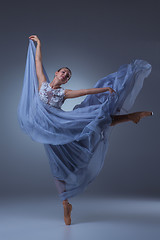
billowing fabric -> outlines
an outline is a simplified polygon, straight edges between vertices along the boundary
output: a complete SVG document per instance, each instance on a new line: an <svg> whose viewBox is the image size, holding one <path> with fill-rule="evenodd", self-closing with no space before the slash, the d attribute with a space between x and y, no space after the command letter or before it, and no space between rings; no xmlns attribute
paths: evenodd
<svg viewBox="0 0 160 240"><path fill-rule="evenodd" d="M127 112L132 106L143 85L144 78L148 76L151 71L151 65L145 61L141 60L136 60L129 64L122 65L117 72L111 74L99 80L94 87L110 87L114 89L117 94L107 92L89 95L79 104L74 107L72 111L64 111L60 108L53 107L41 100L38 91L38 80L36 75L35 60L35 53L36 49L34 43L30 39L26 64L22 93L18 109L18 118L20 125L24 132L30 136L33 140L44 144L45 149L48 157L52 173L55 178L66 182L66 191L60 194L61 200L72 197L84 190L87 186L99 173L102 167L107 152L109 135L110 131L111 115L113 115ZM49 84L49 80L44 68L44 72Z"/></svg>
<svg viewBox="0 0 160 240"><path fill-rule="evenodd" d="M46 103L54 107L61 108L61 107L64 102L64 98L65 94L64 96L65 91L64 88L52 89L49 83L45 82L43 82L41 87L39 91L39 95L41 100Z"/></svg>

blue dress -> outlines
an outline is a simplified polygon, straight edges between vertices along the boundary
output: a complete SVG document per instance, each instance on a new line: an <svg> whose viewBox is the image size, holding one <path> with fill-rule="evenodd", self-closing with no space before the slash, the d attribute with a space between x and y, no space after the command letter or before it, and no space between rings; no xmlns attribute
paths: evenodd
<svg viewBox="0 0 160 240"><path fill-rule="evenodd" d="M142 88L144 79L151 73L151 65L145 61L141 60L136 60L129 64L122 65L117 72L111 74L101 79L95 84L94 88L110 87L114 89L117 94L107 92L96 94L91 94L85 97L84 101L74 107L72 111L65 111L60 108L64 101L64 89L62 89L55 94L55 105L48 104L47 100L43 102L38 90L38 81L36 73L35 60L35 55L36 49L32 40L29 40L29 44L24 79L22 93L18 109L18 119L21 129L35 141L43 143L48 157L53 176L57 179L65 182L66 191L59 194L60 199L63 200L72 197L85 190L88 184L92 182L99 173L103 165L106 156L110 131L110 125L112 121L111 115L126 113L133 105L137 96ZM44 68L43 69L48 83L50 83Z"/></svg>

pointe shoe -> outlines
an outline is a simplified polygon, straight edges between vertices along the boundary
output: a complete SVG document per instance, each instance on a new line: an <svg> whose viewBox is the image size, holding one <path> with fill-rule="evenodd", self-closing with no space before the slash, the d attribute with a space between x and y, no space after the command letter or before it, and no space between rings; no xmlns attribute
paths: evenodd
<svg viewBox="0 0 160 240"><path fill-rule="evenodd" d="M137 124L141 119L141 118L149 116L152 116L153 114L153 112L150 112L144 111L142 112L138 112L129 114L128 117L130 120Z"/></svg>
<svg viewBox="0 0 160 240"><path fill-rule="evenodd" d="M70 203L63 201L64 213L64 220L66 225L71 225L71 217L72 205Z"/></svg>

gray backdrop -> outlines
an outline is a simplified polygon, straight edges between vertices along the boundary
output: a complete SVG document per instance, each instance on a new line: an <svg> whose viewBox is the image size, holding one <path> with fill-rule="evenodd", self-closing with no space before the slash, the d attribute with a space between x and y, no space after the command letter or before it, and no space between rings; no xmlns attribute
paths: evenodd
<svg viewBox="0 0 160 240"><path fill-rule="evenodd" d="M159 187L160 177L159 172L160 166L159 117L160 119L159 106L160 100L159 93L160 83L159 79L160 71L160 31L159 27L160 17L160 6L157 1L86 1L66 1L37 1L5 2L1 4L0 14L1 36L1 81L1 92L0 96L1 110L1 146L0 169L0 186L1 196L43 195L52 194L57 196L47 157L44 151L43 145L32 141L29 137L22 132L17 121L17 108L21 94L28 43L28 37L32 34L37 34L41 40L42 44L43 63L51 81L56 70L63 65L71 68L73 72L73 78L63 87L72 89L91 88L97 80L117 70L120 65L130 62L135 59L145 59L153 66L152 74L146 79L144 86L131 111L149 110L154 112L154 116L143 120L137 125L130 123L126 123L116 126L112 131L109 148L104 166L100 174L84 194L122 195L126 196L130 195L137 196L160 197ZM82 101L84 97L67 100L63 106L63 110L71 110L74 105Z"/></svg>

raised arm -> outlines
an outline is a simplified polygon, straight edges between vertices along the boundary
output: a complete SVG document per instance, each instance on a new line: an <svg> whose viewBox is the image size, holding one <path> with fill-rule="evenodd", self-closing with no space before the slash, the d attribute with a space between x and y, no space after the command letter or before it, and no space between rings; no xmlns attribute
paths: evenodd
<svg viewBox="0 0 160 240"><path fill-rule="evenodd" d="M65 89L65 99L70 98L74 98L90 94L95 94L104 92L109 91L110 91L110 93L116 92L112 89L113 88L107 87L103 88L95 88L87 89L75 90Z"/></svg>
<svg viewBox="0 0 160 240"><path fill-rule="evenodd" d="M35 60L36 68L36 72L39 83L39 90L42 84L42 82L45 82L46 80L46 78L43 71L42 62L41 46L41 43L39 39L36 35L32 35L28 38L36 42L37 43L36 52Z"/></svg>

